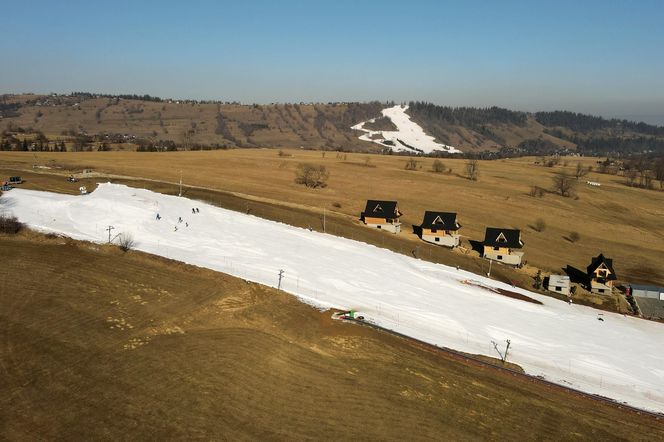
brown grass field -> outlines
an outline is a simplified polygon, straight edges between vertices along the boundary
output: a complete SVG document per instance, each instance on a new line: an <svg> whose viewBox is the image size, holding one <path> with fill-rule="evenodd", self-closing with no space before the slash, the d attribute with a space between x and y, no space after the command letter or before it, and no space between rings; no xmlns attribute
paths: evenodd
<svg viewBox="0 0 664 442"><path fill-rule="evenodd" d="M578 199L566 198L550 193L541 198L528 196L531 184L550 189L553 174L564 169L571 171L578 160L570 158L568 166L547 167L535 166L532 158L480 162L480 181L472 182L463 178L464 160L444 160L445 166L453 170L451 174L430 173L432 159L421 159L419 171L404 170L406 158L395 156L326 153L288 149L285 157L269 149L160 153L105 152L59 154L0 152L0 173L30 170L34 163L44 166L62 165L66 170L51 169L46 172L65 174L87 168L102 172L176 183L182 173L184 184L232 193L247 201L243 204L249 209L251 200L320 216L324 209L331 220L337 218L358 227L357 219L367 199L397 199L403 213L402 252L411 253L420 244L424 260L430 247L417 239L410 228L410 224L420 224L424 210L458 211L466 248L469 240L482 241L486 226L520 228L525 245L525 259L534 267L558 273L568 264L583 269L599 251L612 258L620 281L664 284L664 228L664 192L633 188L625 185L623 177L592 173L581 180L577 188ZM312 190L294 183L294 169L299 162L323 163L331 172L328 188ZM454 264L463 259L453 252L428 252L444 256L440 261ZM390 244L394 239L388 234L382 234L367 242ZM546 222L546 230L539 232L532 227L539 217ZM579 233L581 239L575 244L566 239L572 231ZM296 215L284 214L286 223L299 224ZM585 179L602 182L601 188L586 186ZM482 269L485 263L474 259L475 271ZM584 164L593 165L595 158L582 158ZM318 221L312 223L313 228L321 227ZM365 166L366 158L370 158L370 167Z"/></svg>
<svg viewBox="0 0 664 442"><path fill-rule="evenodd" d="M174 439L255 440L335 440L342 439L383 440L656 440L664 438L664 423L657 419L455 357L367 327L333 321L329 312L320 312L279 291L210 271L137 252L123 253L115 247L73 241L25 231L15 236L0 235L0 251L4 258L0 275L0 440L170 440Z"/></svg>

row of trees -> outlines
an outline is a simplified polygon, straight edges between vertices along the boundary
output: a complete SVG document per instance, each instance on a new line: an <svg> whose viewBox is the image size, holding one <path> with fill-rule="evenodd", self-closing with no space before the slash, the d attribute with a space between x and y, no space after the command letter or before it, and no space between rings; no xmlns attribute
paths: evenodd
<svg viewBox="0 0 664 442"><path fill-rule="evenodd" d="M598 130L607 129L611 129L619 131L627 130L646 135L657 136L664 136L664 127L660 126L651 125L641 122L638 123L622 119L606 119L601 117L566 111L555 111L551 112L539 112L535 113L535 119L544 126L553 127L563 127L578 132L585 133Z"/></svg>
<svg viewBox="0 0 664 442"><path fill-rule="evenodd" d="M522 126L526 124L527 120L527 114L523 112L514 111L494 106L486 108L441 106L426 102L417 101L409 103L409 113L418 118L437 120L452 124L473 128L478 128L488 124L511 124Z"/></svg>

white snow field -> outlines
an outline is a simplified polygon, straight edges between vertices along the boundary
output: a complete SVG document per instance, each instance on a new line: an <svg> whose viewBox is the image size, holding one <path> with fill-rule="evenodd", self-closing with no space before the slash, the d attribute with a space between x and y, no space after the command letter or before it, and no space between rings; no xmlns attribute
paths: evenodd
<svg viewBox="0 0 664 442"><path fill-rule="evenodd" d="M351 127L351 129L359 130L366 132L358 138L363 140L373 142L389 148L395 151L431 153L436 150L445 151L452 153L460 153L461 151L452 146L447 145L435 142L434 137L427 135L419 125L411 120L409 115L406 112L408 106L395 105L395 106L381 110L382 114L390 119L397 126L397 131L372 131L364 128L364 124L368 122L375 122L374 118ZM375 134L380 137L374 138Z"/></svg>
<svg viewBox="0 0 664 442"><path fill-rule="evenodd" d="M282 289L313 305L324 308L354 309L377 324L427 342L471 353L497 357L492 340L504 347L506 338L512 340L508 360L522 366L528 373L649 410L664 412L664 325L563 302L448 266L426 262L363 243L290 226L223 209L198 201L107 183L85 197L17 189L6 192L0 199L0 207L35 229L101 243L108 240L107 226L113 226L112 234L129 233L135 238L137 249L226 273L271 286L277 286L279 269L285 270ZM503 288L527 295L544 303L539 305L506 297L477 286L461 282L469 280L481 285ZM192 214L192 207L199 207L200 213Z"/></svg>

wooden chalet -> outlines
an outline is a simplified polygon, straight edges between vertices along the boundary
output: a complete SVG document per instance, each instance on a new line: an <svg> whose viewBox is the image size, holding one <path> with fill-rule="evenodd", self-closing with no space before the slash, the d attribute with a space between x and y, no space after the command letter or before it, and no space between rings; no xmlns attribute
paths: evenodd
<svg viewBox="0 0 664 442"><path fill-rule="evenodd" d="M524 254L521 250L524 245L521 236L520 230L488 227L486 228L485 237L483 244L483 257L489 259L507 264L518 266L522 264L522 258Z"/></svg>
<svg viewBox="0 0 664 442"><path fill-rule="evenodd" d="M392 201L368 200L365 209L361 214L360 219L368 226L394 233L399 233L401 226L399 219L402 215L398 208L397 201Z"/></svg>
<svg viewBox="0 0 664 442"><path fill-rule="evenodd" d="M456 213L431 211L426 211L422 222L420 226L420 238L425 241L435 244L454 248L459 245L460 239L459 230L461 226L458 222Z"/></svg>
<svg viewBox="0 0 664 442"><path fill-rule="evenodd" d="M598 256L593 258L591 263L587 268L587 275L589 280L588 287L591 292L601 294L612 294L613 283L617 278L612 265L612 259L606 258L601 252Z"/></svg>

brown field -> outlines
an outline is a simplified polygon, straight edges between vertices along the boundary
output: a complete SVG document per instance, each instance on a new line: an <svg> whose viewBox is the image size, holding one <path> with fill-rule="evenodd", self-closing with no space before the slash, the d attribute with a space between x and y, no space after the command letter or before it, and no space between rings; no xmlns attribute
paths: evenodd
<svg viewBox="0 0 664 442"><path fill-rule="evenodd" d="M484 262L474 259L465 266L468 257L459 253L444 251L423 243L416 238L409 226L420 223L424 210L458 211L465 246L469 247L468 240L483 240L485 226L520 228L525 245L525 258L531 266L559 273L567 264L584 269L592 257L601 252L613 259L619 279L623 281L664 284L664 228L664 192L627 187L622 177L592 173L580 182L577 189L578 198L565 198L549 193L542 198L528 196L531 184L551 189L551 177L558 171L575 168L577 159L569 159L569 165L549 168L534 165L532 158L480 162L480 181L472 182L462 177L464 160L443 160L446 167L454 169L451 174L430 173L432 159L419 160L421 169L414 171L404 170L406 157L370 155L370 167L364 166L367 155L327 153L288 149L287 156L280 156L273 149L202 152L146 153L116 152L74 153L61 154L0 152L0 168L9 174L13 170L30 170L35 162L43 166L59 164L74 171L92 167L95 171L176 183L181 171L185 184L232 193L244 201L231 208L244 211L261 203L284 209L281 220L296 225L304 223L299 217L307 213L309 225L320 230L322 226L319 219L324 208L329 219L353 227L352 231L330 229L332 233L364 240L436 261L463 266L476 271L486 269ZM377 199L397 199L403 213L403 230L396 243L393 235L359 229L358 217L368 198ZM310 190L293 182L294 168L302 161L324 164L332 172L326 189ZM528 275L506 269L510 280L520 281ZM539 217L545 221L546 229L540 233L532 227ZM210 194L201 198L224 204L222 196ZM575 244L566 239L573 230L582 238ZM585 179L602 182L599 188L585 185ZM161 183L159 191L175 192L172 186ZM158 183L135 182L132 184L156 187ZM189 189L190 195L201 194L205 189ZM583 158L585 164L592 165L596 159ZM48 173L69 173L51 168ZM534 268L525 270L531 275Z"/></svg>
<svg viewBox="0 0 664 442"><path fill-rule="evenodd" d="M657 419L455 357L370 328L330 320L330 312L319 312L284 293L218 273L136 252L122 253L118 248L47 237L27 231L15 236L0 236L0 251L5 259L0 269L0 421L0 440L158 440L185 439L246 440L358 439L375 440L508 439L531 440L655 440L664 438L664 423Z"/></svg>

